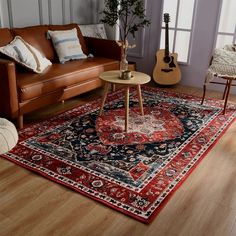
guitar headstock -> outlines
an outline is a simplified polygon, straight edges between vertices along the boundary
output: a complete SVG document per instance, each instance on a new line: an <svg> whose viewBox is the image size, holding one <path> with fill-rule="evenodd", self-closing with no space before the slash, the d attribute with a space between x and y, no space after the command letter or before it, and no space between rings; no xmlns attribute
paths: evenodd
<svg viewBox="0 0 236 236"><path fill-rule="evenodd" d="M170 22L170 18L169 13L164 13L164 21L165 23L169 23Z"/></svg>

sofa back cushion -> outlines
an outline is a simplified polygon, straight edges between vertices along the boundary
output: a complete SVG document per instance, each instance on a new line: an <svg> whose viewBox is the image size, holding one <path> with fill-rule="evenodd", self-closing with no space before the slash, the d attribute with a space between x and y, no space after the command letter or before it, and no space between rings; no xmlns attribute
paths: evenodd
<svg viewBox="0 0 236 236"><path fill-rule="evenodd" d="M10 29L6 28L0 28L0 47L4 46L10 43L14 38L14 37L11 33Z"/></svg>
<svg viewBox="0 0 236 236"><path fill-rule="evenodd" d="M88 55L89 53L89 52L86 45L84 38L78 25L74 23L70 23L72 24L62 25L49 25L49 30L54 31L66 30L70 30L74 28L78 29L77 30L78 37L84 54Z"/></svg>
<svg viewBox="0 0 236 236"><path fill-rule="evenodd" d="M53 61L56 57L55 52L53 48L52 42L47 37L47 31L49 30L49 26L47 25L43 25L39 26L34 26L22 28L13 28L12 31L15 36L19 36L21 37L28 43L32 46L39 50L46 58Z"/></svg>

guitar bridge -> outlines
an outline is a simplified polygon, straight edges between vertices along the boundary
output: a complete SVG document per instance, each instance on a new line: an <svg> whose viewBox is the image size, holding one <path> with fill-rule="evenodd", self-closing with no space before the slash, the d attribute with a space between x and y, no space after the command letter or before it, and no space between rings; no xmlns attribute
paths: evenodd
<svg viewBox="0 0 236 236"><path fill-rule="evenodd" d="M173 69L161 69L161 71L168 73L169 72L173 71Z"/></svg>

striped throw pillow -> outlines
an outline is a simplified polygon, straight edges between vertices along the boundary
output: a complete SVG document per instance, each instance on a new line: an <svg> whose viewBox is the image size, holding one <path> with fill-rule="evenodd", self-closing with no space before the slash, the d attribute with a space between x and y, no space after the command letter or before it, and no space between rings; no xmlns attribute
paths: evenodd
<svg viewBox="0 0 236 236"><path fill-rule="evenodd" d="M74 29L61 31L50 31L49 29L48 34L50 38L51 38L58 57L60 62L62 64L70 60L83 59L88 57L83 53L77 34L77 30L75 27Z"/></svg>
<svg viewBox="0 0 236 236"><path fill-rule="evenodd" d="M41 73L49 66L53 64L45 57L35 48L22 39L20 36L16 36L12 42L11 42L7 45L3 47L0 47L0 52L9 57L19 64L37 73Z"/></svg>

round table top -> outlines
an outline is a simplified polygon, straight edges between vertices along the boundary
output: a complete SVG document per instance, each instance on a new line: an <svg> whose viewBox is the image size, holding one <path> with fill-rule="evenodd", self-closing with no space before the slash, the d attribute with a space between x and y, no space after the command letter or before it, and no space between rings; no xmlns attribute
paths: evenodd
<svg viewBox="0 0 236 236"><path fill-rule="evenodd" d="M135 71L131 71L132 76L133 77L127 80L119 78L120 74L120 71L118 70L113 70L111 71L106 71L100 74L99 77L101 79L104 81L111 83L127 85L139 85L148 83L151 79L152 78L148 75L144 73Z"/></svg>

